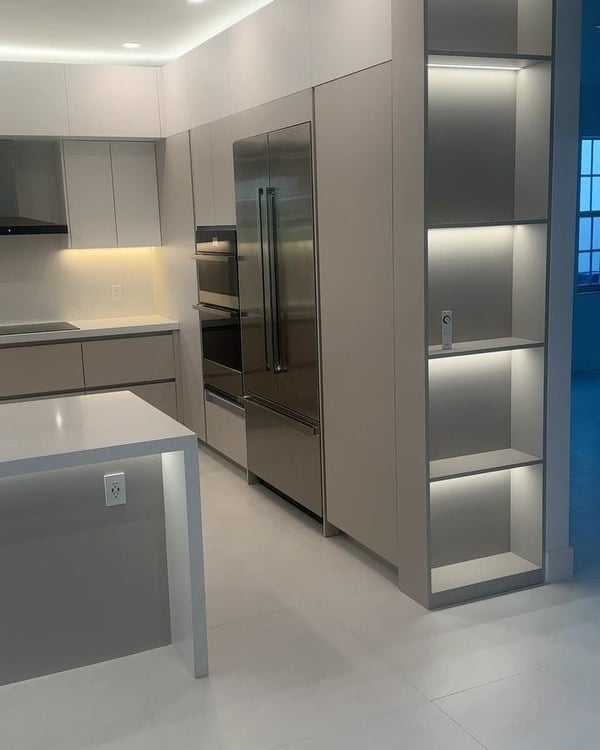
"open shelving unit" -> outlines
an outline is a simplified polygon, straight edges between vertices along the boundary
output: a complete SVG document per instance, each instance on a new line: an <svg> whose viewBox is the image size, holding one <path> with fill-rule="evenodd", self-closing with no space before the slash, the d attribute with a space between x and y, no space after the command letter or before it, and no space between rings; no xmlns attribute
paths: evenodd
<svg viewBox="0 0 600 750"><path fill-rule="evenodd" d="M426 287L425 300L427 375L427 513L413 506L411 519L426 524L425 553L414 547L419 559L428 563L428 606L439 607L544 582L544 491L547 285L550 227L550 180L552 116L554 0L425 0L427 83L426 87L425 190ZM441 313L449 309L453 315L453 348L441 349ZM414 574L404 590L422 591Z"/></svg>

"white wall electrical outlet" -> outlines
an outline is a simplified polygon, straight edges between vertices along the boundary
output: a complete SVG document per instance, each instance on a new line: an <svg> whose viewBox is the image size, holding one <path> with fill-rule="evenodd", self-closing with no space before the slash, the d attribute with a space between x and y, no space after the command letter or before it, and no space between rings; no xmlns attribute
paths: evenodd
<svg viewBox="0 0 600 750"><path fill-rule="evenodd" d="M104 476L105 496L106 506L109 507L117 506L126 504L127 500L126 493L125 474L121 472Z"/></svg>
<svg viewBox="0 0 600 750"><path fill-rule="evenodd" d="M112 298L114 302L121 302L122 300L122 289L121 285L113 285L111 289L112 294Z"/></svg>
<svg viewBox="0 0 600 750"><path fill-rule="evenodd" d="M442 330L442 350L448 350L452 349L453 329L453 318L452 311L443 311L441 316Z"/></svg>

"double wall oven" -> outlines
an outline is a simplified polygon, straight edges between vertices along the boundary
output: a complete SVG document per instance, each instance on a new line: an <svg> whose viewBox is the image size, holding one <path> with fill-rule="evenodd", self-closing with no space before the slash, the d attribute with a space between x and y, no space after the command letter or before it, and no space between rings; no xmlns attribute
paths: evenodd
<svg viewBox="0 0 600 750"><path fill-rule="evenodd" d="M237 241L236 227L198 227L196 235L196 252L194 258L196 262L198 285L198 303L195 307L200 315L203 351L204 384L207 389L236 401L243 396L242 375L241 323L239 292Z"/></svg>

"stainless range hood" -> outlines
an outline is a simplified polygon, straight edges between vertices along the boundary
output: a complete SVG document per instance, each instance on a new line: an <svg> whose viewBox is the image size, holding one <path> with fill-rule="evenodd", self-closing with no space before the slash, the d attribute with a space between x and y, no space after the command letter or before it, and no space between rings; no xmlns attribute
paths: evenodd
<svg viewBox="0 0 600 750"><path fill-rule="evenodd" d="M0 144L0 236L23 235L68 234L64 196L60 151L60 144L56 141L48 141L2 140Z"/></svg>

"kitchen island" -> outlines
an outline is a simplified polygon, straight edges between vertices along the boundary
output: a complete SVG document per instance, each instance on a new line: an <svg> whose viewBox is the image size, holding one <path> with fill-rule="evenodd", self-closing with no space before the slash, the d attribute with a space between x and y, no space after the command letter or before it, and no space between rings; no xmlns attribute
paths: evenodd
<svg viewBox="0 0 600 750"><path fill-rule="evenodd" d="M195 678L208 673L203 553L197 441L196 435L129 392L69 397L0 405L0 588L3 592L3 616L0 620L0 685L173 643ZM105 499L104 476L120 472L125 474L126 503L109 507Z"/></svg>

